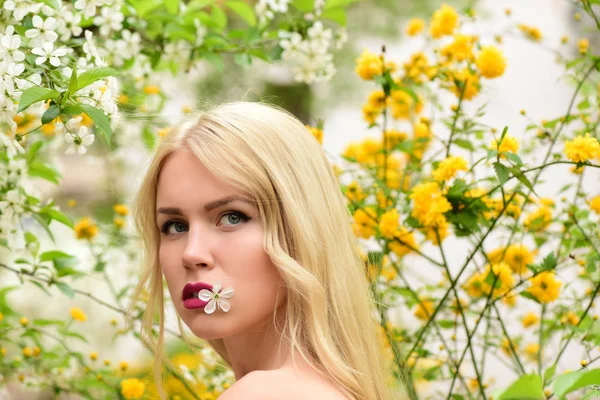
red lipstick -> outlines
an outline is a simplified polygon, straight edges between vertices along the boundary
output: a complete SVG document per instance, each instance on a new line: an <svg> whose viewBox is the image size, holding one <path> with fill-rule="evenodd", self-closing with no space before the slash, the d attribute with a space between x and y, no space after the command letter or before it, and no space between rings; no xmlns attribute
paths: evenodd
<svg viewBox="0 0 600 400"><path fill-rule="evenodd" d="M182 293L182 299L184 307L190 309L203 308L209 303L202 300L197 297L197 293L204 289L212 290L212 285L204 282L197 282L195 283L189 283L184 286Z"/></svg>

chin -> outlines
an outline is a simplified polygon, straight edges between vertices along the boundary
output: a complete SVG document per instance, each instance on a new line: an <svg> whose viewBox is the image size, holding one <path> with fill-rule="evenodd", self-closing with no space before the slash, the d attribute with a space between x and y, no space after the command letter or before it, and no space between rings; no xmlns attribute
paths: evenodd
<svg viewBox="0 0 600 400"><path fill-rule="evenodd" d="M235 321L225 313L217 311L216 314L206 314L202 311L192 310L185 310L188 311L193 311L193 313L187 313L186 318L182 318L184 322L195 336L202 339L207 340L221 339L227 337L232 336L236 334L236 326L231 325Z"/></svg>

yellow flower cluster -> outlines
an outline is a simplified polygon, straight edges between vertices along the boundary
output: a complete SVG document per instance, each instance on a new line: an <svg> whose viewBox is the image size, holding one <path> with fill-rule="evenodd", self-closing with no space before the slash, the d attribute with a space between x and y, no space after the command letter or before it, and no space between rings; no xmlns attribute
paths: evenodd
<svg viewBox="0 0 600 400"><path fill-rule="evenodd" d="M454 72L452 85L450 88L453 93L459 98L460 98L462 92L462 98L465 100L471 100L479 94L480 87L480 83L479 76L468 68L465 67L459 71Z"/></svg>
<svg viewBox="0 0 600 400"><path fill-rule="evenodd" d="M506 61L501 51L494 46L487 46L482 48L476 59L476 63L481 75L489 79L492 79L503 75L506 67Z"/></svg>
<svg viewBox="0 0 600 400"><path fill-rule="evenodd" d="M406 33L410 36L414 36L422 32L425 26L425 22L423 19L419 18L414 18L409 21L406 29Z"/></svg>
<svg viewBox="0 0 600 400"><path fill-rule="evenodd" d="M433 38L438 38L447 35L451 35L454 31L459 25L459 15L453 7L446 4L442 4L440 8L434 12L431 22L429 32Z"/></svg>
<svg viewBox="0 0 600 400"><path fill-rule="evenodd" d="M529 279L531 285L526 291L530 293L540 302L546 304L554 301L559 297L561 284L563 283L556 279L553 271L544 271Z"/></svg>
<svg viewBox="0 0 600 400"><path fill-rule="evenodd" d="M529 231L536 232L540 232L545 230L549 226L552 221L552 210L547 206L543 205L527 215L524 220L523 224Z"/></svg>
<svg viewBox="0 0 600 400"><path fill-rule="evenodd" d="M317 127L309 126L311 125L306 125L307 128L310 132L317 140L320 144L323 144L323 131Z"/></svg>
<svg viewBox="0 0 600 400"><path fill-rule="evenodd" d="M90 240L94 238L97 234L98 228L88 217L84 217L76 224L74 228L77 239L85 239Z"/></svg>
<svg viewBox="0 0 600 400"><path fill-rule="evenodd" d="M353 228L355 235L365 239L369 239L371 237L375 235L375 229L378 225L376 220L377 216L375 210L371 207L357 209L354 213L353 217L354 221Z"/></svg>
<svg viewBox="0 0 600 400"><path fill-rule="evenodd" d="M597 213L598 214L600 214L600 195L598 195L591 199L589 202L590 209Z"/></svg>
<svg viewBox="0 0 600 400"><path fill-rule="evenodd" d="M428 300L423 300L418 304L414 313L415 316L421 320L426 321L430 318L434 311L434 306L432 301Z"/></svg>
<svg viewBox="0 0 600 400"><path fill-rule="evenodd" d="M423 101L418 98L416 102L410 94L405 91L401 90L392 90L390 96L389 100L389 104L391 108L391 113L393 118L398 119L409 119L413 113L418 115L422 112L423 108Z"/></svg>
<svg viewBox="0 0 600 400"><path fill-rule="evenodd" d="M136 399L140 399L144 393L145 389L145 384L136 378L128 378L130 379L125 379L121 381L121 394L128 400Z"/></svg>
<svg viewBox="0 0 600 400"><path fill-rule="evenodd" d="M418 250L419 246L414 236L413 232L409 231L406 227L401 226L395 232L393 237L394 241L390 242L389 246L392 252L394 252L397 256L401 257L415 250L412 249Z"/></svg>
<svg viewBox="0 0 600 400"><path fill-rule="evenodd" d="M358 59L355 71L362 79L367 80L371 80L377 75L383 74L384 70L384 63L381 56L373 53L366 49L365 49ZM394 72L397 68L395 63L391 61L385 61L385 69L391 70L389 72Z"/></svg>
<svg viewBox="0 0 600 400"><path fill-rule="evenodd" d="M472 61L474 57L473 51L473 47L475 43L476 39L475 37L470 35L456 34L453 42L445 46L440 49L440 55L444 57L449 61L454 61L458 62L467 61Z"/></svg>
<svg viewBox="0 0 600 400"><path fill-rule="evenodd" d="M446 181L452 178L460 171L468 171L468 166L467 161L463 157L457 156L451 156L440 162L438 166L432 173L433 178L437 181Z"/></svg>
<svg viewBox="0 0 600 400"><path fill-rule="evenodd" d="M488 255L490 262L495 263L502 261L509 265L513 272L518 274L522 274L526 272L528 264L532 264L534 262L535 252L531 252L524 244L510 244L507 248L501 247L492 250Z"/></svg>
<svg viewBox="0 0 600 400"><path fill-rule="evenodd" d="M571 141L565 141L565 154L571 161L578 162L583 162L596 157L600 155L600 144L596 138L590 136L589 132L584 135L586 136L579 136Z"/></svg>
<svg viewBox="0 0 600 400"><path fill-rule="evenodd" d="M539 321L539 317L533 312L529 312L523 317L522 322L524 328L527 328L537 324Z"/></svg>
<svg viewBox="0 0 600 400"><path fill-rule="evenodd" d="M424 227L433 227L443 224L446 220L443 214L453 208L441 191L438 182L419 183L414 187L409 197L413 202L413 207L411 215L419 221Z"/></svg>
<svg viewBox="0 0 600 400"><path fill-rule="evenodd" d="M488 264L482 274L481 289L485 295L492 294L492 297L497 297L506 294L512 287L514 283L514 279L511 268L504 261L490 265ZM492 288L492 284L495 280L495 284Z"/></svg>
<svg viewBox="0 0 600 400"><path fill-rule="evenodd" d="M589 46L589 40L584 38L585 39L581 39L578 41L578 45L580 53L583 54L587 53Z"/></svg>
<svg viewBox="0 0 600 400"><path fill-rule="evenodd" d="M520 147L519 143L516 138L512 136L507 134L502 140L499 147L498 142L494 138L490 144L490 149L494 150L498 150L499 153L511 152L516 154ZM502 154L500 154L501 159L506 157Z"/></svg>

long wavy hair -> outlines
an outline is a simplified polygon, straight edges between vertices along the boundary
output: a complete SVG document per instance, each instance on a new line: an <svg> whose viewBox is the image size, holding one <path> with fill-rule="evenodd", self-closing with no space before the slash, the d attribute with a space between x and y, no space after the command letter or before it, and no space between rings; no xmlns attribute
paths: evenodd
<svg viewBox="0 0 600 400"><path fill-rule="evenodd" d="M263 246L283 278L287 292L285 322L276 327L282 341L288 344L292 352L296 349L312 366L339 384L358 400L390 400L394 396L389 383L393 381L390 365L378 334L372 297L357 239L352 229L352 219L333 169L322 148L301 121L282 108L260 102L231 102L212 107L179 124L160 140L132 204L133 218L144 247L144 269L133 296L130 311L146 289L148 295L140 334L155 352L154 374L160 397L164 399L161 376L164 359L164 301L162 273L158 257L160 237L156 222L156 198L158 175L165 159L172 152L181 148L189 149L213 174L252 196L257 205L264 228ZM207 341L230 367L229 358L222 339ZM159 331L155 333L152 327L158 312ZM309 354L316 363L311 363Z"/></svg>

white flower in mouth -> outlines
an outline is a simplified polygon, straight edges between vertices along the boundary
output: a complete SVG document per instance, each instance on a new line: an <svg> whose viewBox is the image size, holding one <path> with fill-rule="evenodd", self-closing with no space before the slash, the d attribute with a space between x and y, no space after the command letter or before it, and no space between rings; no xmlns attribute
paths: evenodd
<svg viewBox="0 0 600 400"><path fill-rule="evenodd" d="M234 293L234 288L229 288L221 290L221 283L216 283L211 290L206 289L202 289L198 294L198 298L204 301L210 302L205 306L204 310L206 314L211 314L218 308L225 312L228 312L230 308L230 303L226 300L232 297Z"/></svg>

